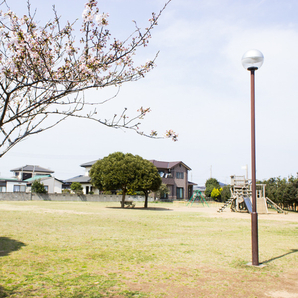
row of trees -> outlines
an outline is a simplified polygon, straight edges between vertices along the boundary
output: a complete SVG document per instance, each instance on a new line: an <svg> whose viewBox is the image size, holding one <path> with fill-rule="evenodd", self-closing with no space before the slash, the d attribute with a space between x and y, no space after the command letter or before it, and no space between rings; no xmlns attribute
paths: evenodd
<svg viewBox="0 0 298 298"><path fill-rule="evenodd" d="M297 210L298 202L298 172L296 177L292 176L288 178L281 178L279 177L261 181L261 183L266 184L266 196L277 204L283 208L289 208L293 210Z"/></svg>
<svg viewBox="0 0 298 298"><path fill-rule="evenodd" d="M296 177L292 176L285 178L277 177L266 180L256 182L259 183L266 185L266 196L281 207L286 208L293 210L297 210L298 204L298 172ZM206 189L205 193L206 197L211 197L216 200L223 202L227 201L230 197L230 186L226 185L222 189L217 179L211 178L206 181Z"/></svg>

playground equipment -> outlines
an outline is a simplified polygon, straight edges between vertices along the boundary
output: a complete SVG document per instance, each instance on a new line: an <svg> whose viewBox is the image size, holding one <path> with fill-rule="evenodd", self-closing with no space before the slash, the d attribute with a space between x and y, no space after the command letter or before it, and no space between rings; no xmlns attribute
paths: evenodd
<svg viewBox="0 0 298 298"><path fill-rule="evenodd" d="M231 197L217 212L222 212L229 205L231 205L231 210L237 212L248 211L250 214L252 211L252 185L250 181L245 179L245 176L231 176L231 184L230 189L231 193ZM267 203L279 213L285 213L281 208L268 198L265 195L265 184L256 184L256 193L257 209L258 213L268 213Z"/></svg>
<svg viewBox="0 0 298 298"><path fill-rule="evenodd" d="M191 207L196 200L197 200L203 204L203 207L205 203L209 208L209 206L203 195L200 190L194 190L192 197L191 197L186 206L188 206L191 202Z"/></svg>

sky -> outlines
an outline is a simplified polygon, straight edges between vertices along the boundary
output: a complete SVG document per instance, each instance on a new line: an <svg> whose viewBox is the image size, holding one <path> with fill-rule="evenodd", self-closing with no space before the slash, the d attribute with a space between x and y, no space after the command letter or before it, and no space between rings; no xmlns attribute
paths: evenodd
<svg viewBox="0 0 298 298"><path fill-rule="evenodd" d="M165 161L182 161L192 169L189 173L189 180L202 186L211 177L229 185L231 175L246 175L245 165L251 178L250 99L250 73L242 67L241 59L246 50L257 49L264 54L264 64L256 73L256 157L257 179L261 180L273 177L287 177L298 173L298 116L298 80L297 76L298 62L298 2L294 0L204 0L172 0L163 13L158 25L153 31L149 46L138 51L135 60L141 63L153 58L158 51L157 67L141 80L124 84L116 98L102 106L101 114L107 119L126 108L133 116L139 107L150 107L152 111L142 120L141 131L150 132L153 128L162 134L168 129L172 129L179 134L177 143L167 139L156 140L143 137L131 131L116 130L87 120L70 119L50 130L30 137L17 145L0 159L0 177L11 177L11 169L27 165L37 165L53 170L56 178L64 180L85 173L80 164L104 157L116 151L138 154L144 158ZM108 0L98 1L101 12L109 13L109 28L114 37L124 38L134 31L133 19L142 28L146 27L153 11L157 12L164 6L165 0ZM51 9L53 3L62 21L78 19L80 23L85 0L31 0L31 7L37 9L36 18L42 24L53 17ZM19 15L26 13L26 0L7 0L12 10ZM91 100L105 99L115 89L95 91L85 95Z"/></svg>

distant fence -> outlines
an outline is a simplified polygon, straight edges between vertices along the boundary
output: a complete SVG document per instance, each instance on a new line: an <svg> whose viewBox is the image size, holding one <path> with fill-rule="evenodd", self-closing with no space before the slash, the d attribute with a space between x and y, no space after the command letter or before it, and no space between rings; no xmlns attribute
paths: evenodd
<svg viewBox="0 0 298 298"><path fill-rule="evenodd" d="M95 195L97 194L91 195L61 194L41 194L16 192L12 193L8 193L0 192L0 201L76 201L99 202L120 202L122 199L122 195L103 195L105 194ZM139 201L144 201L144 196L132 196L126 195L126 200ZM153 201L153 198L148 198L148 201Z"/></svg>

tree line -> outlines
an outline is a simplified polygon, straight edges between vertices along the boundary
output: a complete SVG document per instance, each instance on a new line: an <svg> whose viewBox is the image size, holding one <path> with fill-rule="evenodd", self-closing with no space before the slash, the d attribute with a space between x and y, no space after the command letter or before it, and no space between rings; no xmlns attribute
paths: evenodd
<svg viewBox="0 0 298 298"><path fill-rule="evenodd" d="M297 210L298 204L298 172L296 177L292 176L285 178L277 177L273 178L269 178L268 180L257 181L257 183L264 184L266 185L265 192L266 192L266 196L279 206L284 209ZM230 191L230 185L228 185L221 187L217 179L211 178L206 181L205 186L206 187L205 194L206 197L211 197L215 200L220 202L224 202L228 200L231 196Z"/></svg>
<svg viewBox="0 0 298 298"><path fill-rule="evenodd" d="M285 178L275 177L259 182L266 185L266 196L281 207L281 208L286 209L297 210L298 202L298 172L296 177L292 176Z"/></svg>

